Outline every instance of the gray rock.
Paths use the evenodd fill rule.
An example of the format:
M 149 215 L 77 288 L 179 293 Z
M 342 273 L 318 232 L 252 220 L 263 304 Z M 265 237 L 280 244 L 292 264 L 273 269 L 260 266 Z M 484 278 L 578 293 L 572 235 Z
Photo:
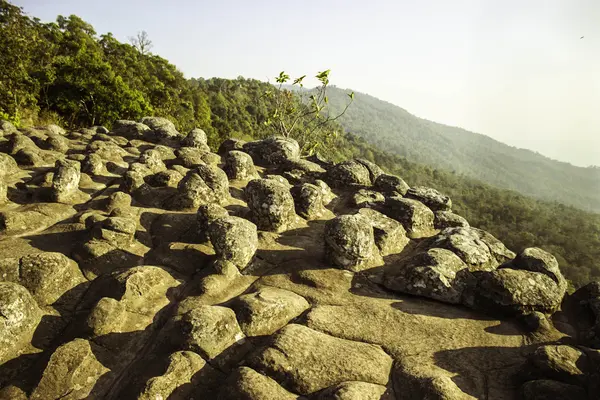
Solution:
M 228 211 L 224 208 L 216 204 L 211 203 L 205 204 L 199 206 L 196 216 L 197 219 L 199 232 L 203 240 L 204 239 L 208 238 L 207 234 L 210 224 L 220 218 L 229 216 Z
M 465 228 L 459 227 L 457 228 L 446 228 L 437 235 L 433 237 L 425 243 L 429 247 L 435 247 L 447 249 L 458 255 L 469 266 L 471 270 L 493 270 L 498 266 L 498 262 L 490 250 L 489 246 L 481 239 L 481 233 L 473 228 Z
M 261 140 L 250 142 L 243 145 L 243 150 L 252 156 L 253 160 L 258 164 L 275 165 L 280 165 L 289 160 L 298 160 L 300 156 L 300 148 L 298 144 L 294 139 L 281 137 L 272 137 Z
M 169 120 L 165 118 L 159 117 L 144 117 L 140 122 L 148 126 L 152 130 L 148 132 L 144 132 L 144 138 L 149 141 L 154 142 L 160 142 L 164 140 L 178 140 L 181 138 L 181 134 L 177 131 L 173 123 Z
M 434 211 L 448 211 L 452 208 L 452 203 L 451 199 L 447 196 L 442 194 L 436 190 L 428 187 L 418 186 L 410 188 L 406 193 L 404 197 L 411 198 L 417 200 L 421 202 Z
M 176 150 L 177 162 L 187 168 L 193 168 L 201 164 L 205 163 L 202 157 L 207 153 L 203 150 L 198 148 L 192 147 L 184 147 Z
M 31 295 L 26 288 L 18 284 L 10 282 L 0 282 L 0 321 L 0 365 L 19 356 L 24 348 L 28 346 L 42 316 L 42 313 L 35 300 Z
M 190 147 L 197 148 L 203 151 L 207 152 L 211 151 L 207 143 L 207 135 L 203 130 L 198 128 L 193 128 L 183 140 L 182 138 L 181 145 L 184 147 Z
M 256 179 L 249 182 L 246 187 L 244 193 L 254 221 L 259 229 L 269 231 L 282 232 L 288 229 L 294 222 L 296 214 L 295 213 L 294 200 L 289 190 L 285 185 L 270 179 Z
M 181 324 L 183 330 L 181 333 L 185 348 L 200 354 L 204 358 L 208 360 L 213 359 L 237 343 L 244 340 L 244 336 L 238 324 L 233 310 L 225 307 L 217 306 L 199 306 L 184 314 L 178 318 Z
M 69 160 L 57 160 L 55 166 L 55 171 L 52 183 L 51 193 L 50 191 L 51 200 L 57 202 L 64 202 L 77 193 L 81 175 L 80 170 L 80 162 Z
M 113 125 L 112 130 L 112 134 L 116 135 L 120 135 L 132 139 L 142 139 L 151 129 L 147 125 L 133 121 L 127 120 L 117 120 Z
M 384 194 L 390 196 L 397 194 L 404 196 L 410 188 L 406 182 L 401 178 L 397 176 L 387 174 L 383 174 L 378 176 L 374 183 L 374 188 Z
M 303 183 L 303 184 L 295 186 L 290 191 L 294 199 L 295 209 L 298 215 L 308 220 L 314 220 L 323 217 L 327 212 L 327 211 L 323 203 L 323 194 L 321 189 L 315 185 L 307 183 Z
M 85 158 L 82 162 L 81 167 L 82 172 L 88 173 L 92 175 L 101 175 L 107 172 L 102 159 L 98 154 L 94 153 L 90 153 L 85 156 Z
M 332 187 L 343 188 L 350 186 L 371 186 L 370 173 L 368 169 L 362 164 L 356 161 L 353 160 L 347 161 L 337 164 L 328 170 L 327 181 Z
M 379 253 L 375 245 L 373 227 L 369 222 L 368 218 L 361 214 L 343 215 L 328 221 L 325 233 L 325 242 L 327 258 L 335 265 L 356 272 L 368 268 L 373 262 L 378 261 Z
M 333 337 L 301 325 L 289 324 L 278 332 L 272 340 L 271 345 L 254 356 L 249 361 L 249 366 L 277 380 L 296 393 L 308 395 L 345 381 L 359 381 L 383 385 L 387 384 L 393 360 L 378 346 Z
M 567 283 L 560 270 L 559 265 L 555 257 L 551 254 L 539 248 L 526 248 L 516 256 L 513 261 L 502 265 L 501 268 L 510 268 L 520 270 L 542 273 L 550 277 L 561 289 L 566 290 Z
M 330 187 L 322 180 L 319 179 L 315 180 L 314 185 L 318 187 L 320 190 L 322 194 L 323 203 L 324 205 L 328 205 L 336 196 L 332 191 Z
M 295 318 L 310 307 L 309 303 L 302 297 L 294 293 L 287 290 L 271 287 L 264 287 L 253 293 L 243 295 L 235 299 L 231 305 L 235 312 L 242 331 L 248 336 L 256 336 L 271 335 Z
M 98 383 L 102 376 L 110 372 L 98 359 L 96 355 L 104 355 L 104 352 L 92 343 L 84 339 L 76 339 L 59 347 L 52 355 L 37 386 L 31 395 L 31 400 L 60 399 L 79 399 L 102 398 L 102 393 L 107 389 L 106 384 L 100 385 Z
M 242 218 L 231 216 L 218 218 L 208 226 L 208 235 L 218 257 L 233 263 L 241 270 L 247 266 L 255 254 L 258 244 L 257 228 L 253 223 Z
M 203 204 L 213 203 L 222 204 L 229 199 L 229 189 L 227 177 L 223 171 L 217 167 L 201 164 L 197 168 L 190 170 L 182 180 L 178 183 L 178 194 L 175 199 L 169 201 L 167 206 L 178 209 L 196 208 Z
M 400 253 L 410 241 L 403 226 L 397 221 L 386 216 L 379 212 L 369 208 L 364 208 L 359 210 L 359 214 L 363 215 L 366 217 L 373 228 L 375 243 L 379 250 L 381 255 L 386 256 L 391 254 Z
M 233 150 L 228 153 L 225 157 L 223 168 L 229 178 L 233 180 L 241 180 L 257 178 L 258 174 L 256 170 L 251 156 L 244 152 Z
M 368 160 L 364 159 L 355 159 L 355 161 L 361 164 L 366 167 L 369 172 L 369 177 L 371 182 L 375 182 L 378 177 L 386 173 L 384 173 L 384 172 L 379 166 L 372 162 Z
M 221 155 L 225 155 L 229 153 L 230 151 L 235 150 L 243 150 L 243 148 L 246 143 L 245 141 L 239 139 L 231 138 L 223 141 L 220 146 L 218 150 L 218 154 Z
M 384 195 L 378 192 L 370 190 L 364 189 L 360 189 L 353 195 L 352 200 L 352 205 L 356 207 L 374 207 L 385 203 L 385 199 Z
M 434 215 L 432 211 L 422 203 L 412 199 L 408 199 L 397 196 L 386 197 L 385 205 L 382 211 L 388 216 L 402 223 L 410 238 L 418 238 L 430 235 L 434 229 L 433 225 Z
M 468 281 L 461 279 L 459 272 L 467 269 L 467 265 L 457 256 L 449 250 L 435 248 L 414 256 L 400 265 L 387 270 L 384 280 L 385 287 L 391 290 L 430 298 L 452 304 L 460 304 L 463 292 Z
M 434 225 L 436 229 L 440 229 L 440 230 L 451 227 L 468 227 L 470 226 L 467 220 L 461 216 L 457 215 L 450 211 L 436 211 L 435 216 Z
M 150 149 L 143 152 L 140 157 L 139 162 L 147 167 L 152 173 L 156 173 L 165 170 L 166 166 L 162 160 L 160 152 L 154 149 Z

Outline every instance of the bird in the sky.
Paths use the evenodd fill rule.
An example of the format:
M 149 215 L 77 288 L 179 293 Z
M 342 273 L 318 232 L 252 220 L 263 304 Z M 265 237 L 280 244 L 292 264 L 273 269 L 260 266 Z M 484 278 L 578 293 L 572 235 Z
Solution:
M 580 39 L 583 39 L 584 37 L 585 36 L 581 36 Z

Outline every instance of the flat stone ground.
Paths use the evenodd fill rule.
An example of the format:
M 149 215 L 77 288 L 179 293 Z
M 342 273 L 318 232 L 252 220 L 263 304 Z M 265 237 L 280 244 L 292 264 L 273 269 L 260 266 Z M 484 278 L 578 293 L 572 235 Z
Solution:
M 402 253 L 385 257 L 385 264 L 359 273 L 339 269 L 325 262 L 323 233 L 326 220 L 340 214 L 356 211 L 347 204 L 351 193 L 342 191 L 327 207 L 331 212 L 321 220 L 306 221 L 298 217 L 295 226 L 283 233 L 259 232 L 259 248 L 251 265 L 243 273 L 230 276 L 215 271 L 211 265 L 214 255 L 210 242 L 200 240 L 195 211 L 179 212 L 157 207 L 153 199 L 136 197 L 123 214 L 137 223 L 134 239 L 126 246 L 112 246 L 106 254 L 81 256 L 80 247 L 91 240 L 84 220 L 91 215 L 108 216 L 107 198 L 121 186 L 123 174 L 140 157 L 138 153 L 155 145 L 135 140 L 111 143 L 125 150 L 123 154 L 104 152 L 105 171 L 101 174 L 82 173 L 78 192 L 67 205 L 44 201 L 56 158 L 82 158 L 95 135 L 66 135 L 70 147 L 66 154 L 41 148 L 35 149 L 45 158 L 41 165 L 25 166 L 7 176 L 9 202 L 0 206 L 0 212 L 18 212 L 23 219 L 0 238 L 0 260 L 38 253 L 58 252 L 77 262 L 84 279 L 52 304 L 38 304 L 44 313 L 29 345 L 0 367 L 0 398 L 97 398 L 120 399 L 232 398 L 263 399 L 294 398 L 351 399 L 516 399 L 519 383 L 516 377 L 528 354 L 539 343 L 554 341 L 565 335 L 553 330 L 542 336 L 527 335 L 516 321 L 494 319 L 468 309 L 417 297 L 396 295 L 376 283 L 386 267 L 410 255 L 417 241 L 412 240 Z M 231 215 L 249 218 L 242 192 L 246 181 L 230 181 L 231 199 L 224 205 Z M 175 187 L 157 188 L 152 196 L 176 191 Z M 42 140 L 46 132 L 37 130 L 27 135 Z

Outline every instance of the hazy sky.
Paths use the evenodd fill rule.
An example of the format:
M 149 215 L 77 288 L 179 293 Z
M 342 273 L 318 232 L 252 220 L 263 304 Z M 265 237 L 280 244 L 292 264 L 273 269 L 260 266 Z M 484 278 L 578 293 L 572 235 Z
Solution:
M 583 166 L 600 163 L 600 0 L 386 0 L 296 0 L 292 1 L 228 0 L 200 1 L 184 0 L 119 0 L 13 0 L 31 15 L 50 22 L 58 15 L 76 14 L 93 25 L 98 33 L 112 32 L 121 41 L 141 30 L 146 30 L 154 44 L 153 51 L 175 64 L 189 77 L 249 77 L 265 80 L 285 69 L 294 77 L 330 68 L 332 84 L 367 93 L 400 106 L 421 117 L 485 134 L 511 145 L 532 149 L 550 157 Z

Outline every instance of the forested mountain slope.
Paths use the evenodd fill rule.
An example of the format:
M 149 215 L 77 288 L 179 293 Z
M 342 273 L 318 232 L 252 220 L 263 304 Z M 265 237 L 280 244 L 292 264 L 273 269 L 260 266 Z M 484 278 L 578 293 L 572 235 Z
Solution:
M 524 194 L 547 200 L 554 200 L 588 210 L 600 212 L 600 168 L 582 168 L 548 158 L 532 151 L 509 146 L 484 135 L 418 118 L 405 110 L 392 104 L 366 94 L 356 93 L 355 101 L 339 121 L 346 131 L 351 132 L 364 138 L 370 143 L 413 161 L 478 179 L 498 187 L 516 190 Z M 346 103 L 346 90 L 331 87 L 328 91 L 332 112 L 340 112 Z
M 186 79 L 174 65 L 157 55 L 143 54 L 131 45 L 119 42 L 110 34 L 98 35 L 90 25 L 77 16 L 59 17 L 56 23 L 43 23 L 24 14 L 21 9 L 0 0 L 0 87 L 8 90 L 0 90 L 0 119 L 7 119 L 20 127 L 55 123 L 73 130 L 94 125 L 103 125 L 110 129 L 117 119 L 139 120 L 148 115 L 166 117 L 173 121 L 180 132 L 188 132 L 196 126 L 204 130 L 213 149 L 228 137 L 262 138 L 274 133 L 266 123 L 273 114 L 275 102 L 264 93 L 274 88 L 269 83 L 243 78 L 233 79 L 209 78 Z M 454 200 L 456 211 L 464 215 L 475 226 L 489 231 L 515 251 L 531 246 L 540 246 L 556 256 L 566 277 L 580 285 L 600 276 L 600 216 L 553 202 L 538 201 L 511 191 L 496 188 L 456 173 L 448 172 L 411 161 L 420 151 L 426 137 L 434 137 L 436 142 L 448 143 L 449 153 L 430 154 L 430 159 L 447 164 L 449 171 L 460 171 L 459 165 L 471 156 L 458 156 L 460 147 L 441 134 L 426 136 L 422 131 L 433 132 L 435 124 L 418 119 L 405 112 L 404 117 L 420 129 L 404 129 L 414 135 L 411 139 L 395 140 L 407 150 L 405 156 L 394 155 L 381 150 L 359 137 L 364 131 L 353 129 L 354 134 L 341 134 L 332 142 L 320 140 L 324 145 L 318 149 L 321 154 L 335 161 L 356 157 L 361 157 L 375 162 L 388 171 L 403 177 L 409 185 L 428 185 L 446 193 Z M 390 132 L 393 120 L 382 116 L 400 108 L 389 105 L 381 110 L 368 106 L 369 97 L 358 94 L 346 117 L 364 121 L 381 113 L 378 124 L 387 124 Z M 550 180 L 553 166 L 562 164 L 550 161 L 548 170 L 541 161 L 531 161 L 531 166 L 521 168 L 522 175 L 535 170 Z M 487 155 L 513 172 L 516 168 L 507 163 L 501 152 Z M 554 191 L 565 192 L 578 180 L 574 178 Z M 330 90 L 330 101 L 335 107 L 338 90 Z M 326 130 L 340 132 L 342 128 L 334 122 Z M 364 126 L 375 132 L 378 125 L 365 122 Z M 378 144 L 387 150 L 393 149 L 389 143 L 382 141 Z M 593 193 L 594 181 L 590 179 L 587 193 Z M 481 135 L 481 146 L 491 140 Z M 542 157 L 524 151 L 535 160 Z M 528 182 L 538 184 L 538 180 L 531 178 Z M 509 154 L 521 154 L 516 148 Z

